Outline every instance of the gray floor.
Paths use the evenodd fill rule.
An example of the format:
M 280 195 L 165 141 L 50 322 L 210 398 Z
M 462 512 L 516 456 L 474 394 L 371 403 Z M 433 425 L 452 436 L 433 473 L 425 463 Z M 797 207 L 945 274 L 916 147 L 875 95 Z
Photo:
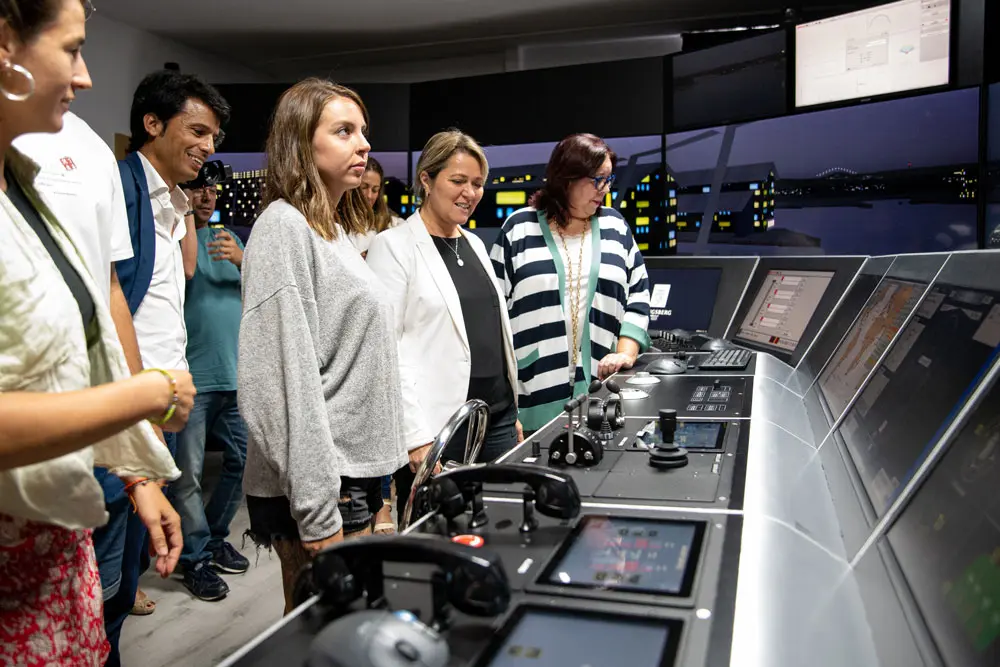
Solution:
M 242 575 L 224 575 L 231 591 L 222 601 L 206 602 L 194 598 L 183 585 L 179 575 L 163 580 L 152 569 L 143 576 L 139 585 L 157 604 L 155 612 L 148 616 L 130 616 L 124 624 L 120 648 L 123 667 L 205 667 L 217 664 L 273 624 L 281 619 L 284 606 L 279 563 L 277 555 L 262 549 L 258 552 L 255 544 L 241 537 L 250 524 L 244 500 L 231 525 L 230 542 L 250 560 L 250 570 Z M 221 468 L 221 453 L 207 452 L 203 489 L 207 498 L 214 486 Z
M 223 601 L 204 602 L 192 597 L 177 576 L 164 581 L 153 570 L 142 577 L 141 587 L 157 604 L 156 611 L 147 617 L 130 616 L 124 625 L 121 646 L 123 667 L 202 667 L 216 664 L 281 618 L 284 607 L 278 556 L 262 550 L 257 555 L 255 545 L 248 541 L 244 547 L 241 536 L 249 524 L 246 508 L 242 506 L 232 524 L 231 541 L 252 563 L 247 574 L 225 576 L 231 592 Z
M 204 602 L 191 596 L 178 575 L 164 581 L 152 570 L 143 576 L 139 585 L 157 604 L 155 612 L 148 616 L 130 616 L 124 624 L 120 648 L 123 667 L 206 667 L 217 664 L 269 627 L 281 619 L 284 605 L 279 562 L 276 554 L 258 548 L 249 540 L 244 543 L 242 536 L 250 524 L 244 500 L 231 525 L 230 542 L 250 560 L 250 570 L 242 575 L 224 575 L 231 591 L 225 599 L 215 602 Z M 206 496 L 210 493 L 221 467 L 221 453 L 209 452 L 206 457 L 204 488 Z

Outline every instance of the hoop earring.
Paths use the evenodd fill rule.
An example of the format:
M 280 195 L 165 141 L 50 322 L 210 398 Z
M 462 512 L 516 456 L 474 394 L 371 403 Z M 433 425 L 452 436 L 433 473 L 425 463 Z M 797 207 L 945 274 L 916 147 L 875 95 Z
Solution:
M 18 64 L 7 61 L 0 68 L 0 92 L 6 99 L 16 102 L 27 100 L 35 93 L 35 80 L 30 71 Z M 3 79 L 11 72 L 18 74 L 24 78 L 27 83 L 27 92 L 23 93 L 11 93 L 4 84 Z

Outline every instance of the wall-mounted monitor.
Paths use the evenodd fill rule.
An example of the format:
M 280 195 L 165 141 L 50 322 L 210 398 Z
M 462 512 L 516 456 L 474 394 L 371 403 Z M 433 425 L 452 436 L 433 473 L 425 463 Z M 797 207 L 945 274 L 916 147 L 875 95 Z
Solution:
M 951 27 L 951 0 L 901 0 L 868 9 L 798 25 L 795 30 L 795 105 L 801 107 L 840 102 L 945 85 L 949 83 Z
M 671 64 L 673 96 L 673 115 L 670 128 L 676 131 L 694 127 L 702 127 L 784 114 L 786 110 L 786 53 L 787 35 L 782 29 L 721 45 L 673 56 Z

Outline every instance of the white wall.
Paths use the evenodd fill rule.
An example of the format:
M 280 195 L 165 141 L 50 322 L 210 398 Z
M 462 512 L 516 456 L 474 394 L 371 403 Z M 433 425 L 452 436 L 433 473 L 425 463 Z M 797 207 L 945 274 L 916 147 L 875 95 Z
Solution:
M 253 83 L 271 81 L 268 77 L 242 66 L 118 22 L 96 13 L 87 23 L 87 41 L 83 53 L 95 85 L 92 90 L 79 92 L 72 110 L 89 124 L 113 148 L 115 133 L 129 134 L 129 113 L 135 88 L 147 73 L 161 68 L 166 61 L 179 63 L 182 72 L 199 74 L 211 83 Z

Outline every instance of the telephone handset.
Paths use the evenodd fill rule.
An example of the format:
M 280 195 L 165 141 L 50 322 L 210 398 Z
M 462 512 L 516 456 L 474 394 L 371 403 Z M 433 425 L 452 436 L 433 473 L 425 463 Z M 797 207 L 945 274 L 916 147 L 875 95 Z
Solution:
M 419 535 L 401 535 L 392 537 L 370 536 L 344 541 L 321 551 L 299 577 L 296 587 L 296 606 L 315 594 L 320 595 L 323 602 L 337 610 L 346 611 L 350 605 L 365 595 L 368 608 L 385 608 L 383 570 L 383 562 L 424 563 L 440 566 L 432 577 L 435 624 L 438 628 L 447 626 L 447 604 L 470 616 L 497 616 L 506 610 L 511 598 L 510 584 L 499 557 L 485 550 L 472 548 L 435 537 Z
M 507 484 L 521 482 L 531 487 L 534 493 L 534 501 L 535 509 L 547 516 L 560 519 L 571 519 L 579 514 L 581 503 L 579 491 L 572 477 L 566 473 L 529 464 L 506 463 L 504 464 L 474 464 L 447 470 L 434 477 L 431 484 L 444 485 L 449 481 L 461 488 L 473 483 L 484 483 Z M 432 493 L 432 496 L 447 497 L 454 494 Z

